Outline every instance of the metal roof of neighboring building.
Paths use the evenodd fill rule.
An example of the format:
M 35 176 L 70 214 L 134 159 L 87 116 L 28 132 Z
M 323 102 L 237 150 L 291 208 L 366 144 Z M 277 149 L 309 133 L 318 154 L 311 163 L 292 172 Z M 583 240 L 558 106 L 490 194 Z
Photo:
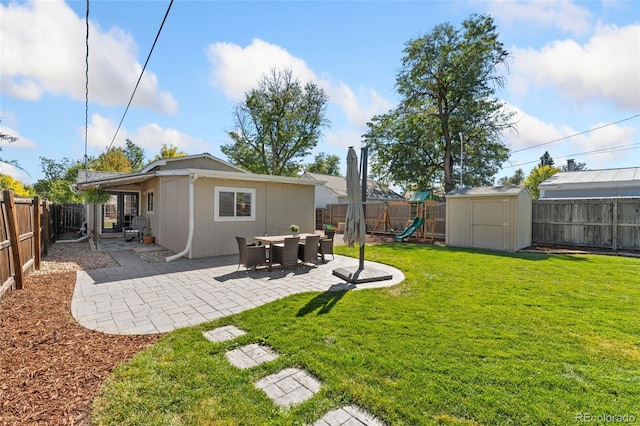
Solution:
M 331 190 L 339 197 L 347 197 L 346 184 L 346 177 L 305 172 L 302 177 L 303 178 L 323 181 L 327 182 L 323 185 Z M 406 200 L 403 196 L 377 182 L 372 180 L 367 180 L 367 199 L 379 199 Z
M 629 168 L 610 169 L 596 170 L 591 170 L 567 172 L 560 172 L 540 183 L 539 187 L 574 185 L 585 185 L 596 186 L 625 183 L 626 184 L 636 184 L 640 185 L 640 167 L 633 167 Z

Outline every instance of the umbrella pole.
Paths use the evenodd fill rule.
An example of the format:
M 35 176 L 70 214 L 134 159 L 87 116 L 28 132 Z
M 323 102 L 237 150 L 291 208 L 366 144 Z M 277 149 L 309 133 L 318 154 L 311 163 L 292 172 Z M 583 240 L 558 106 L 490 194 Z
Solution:
M 366 243 L 366 207 L 367 185 L 368 151 L 368 147 L 365 146 L 361 148 L 361 172 L 362 182 L 361 186 L 362 196 L 362 205 L 365 223 L 365 233 L 364 237 Z M 359 270 L 364 270 L 365 244 L 364 242 L 360 247 L 359 260 Z

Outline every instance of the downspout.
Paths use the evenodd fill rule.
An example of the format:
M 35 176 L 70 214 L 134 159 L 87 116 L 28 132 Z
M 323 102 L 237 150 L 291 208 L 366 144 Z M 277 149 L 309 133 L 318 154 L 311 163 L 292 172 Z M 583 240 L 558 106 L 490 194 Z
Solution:
M 190 177 L 189 188 L 189 230 L 188 237 L 185 249 L 181 252 L 165 258 L 166 262 L 170 262 L 171 261 L 179 258 L 191 252 L 194 232 L 195 225 L 194 200 L 194 185 L 198 178 L 198 174 L 196 173 Z

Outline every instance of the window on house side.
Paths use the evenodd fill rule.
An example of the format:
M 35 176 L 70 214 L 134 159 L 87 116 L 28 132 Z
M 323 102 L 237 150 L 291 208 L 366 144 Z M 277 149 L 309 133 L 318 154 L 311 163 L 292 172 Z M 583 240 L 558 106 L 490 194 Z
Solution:
M 154 211 L 154 193 L 153 191 L 149 191 L 147 194 L 147 213 L 153 213 Z
M 214 221 L 251 221 L 255 220 L 255 189 L 247 188 L 215 187 L 214 192 Z

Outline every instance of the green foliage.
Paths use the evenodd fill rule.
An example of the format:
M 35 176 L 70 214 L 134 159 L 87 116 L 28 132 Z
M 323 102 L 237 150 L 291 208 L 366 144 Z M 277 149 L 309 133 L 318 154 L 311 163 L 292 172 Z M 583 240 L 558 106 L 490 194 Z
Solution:
M 313 163 L 308 164 L 305 171 L 310 173 L 314 173 L 338 176 L 340 176 L 340 157 L 336 155 L 329 155 L 325 153 L 321 153 L 316 155 L 315 155 Z
M 492 184 L 494 176 L 508 156 L 508 150 L 500 140 L 502 132 L 513 127 L 512 112 L 507 111 L 503 102 L 493 97 L 496 89 L 504 86 L 505 79 L 500 72 L 505 68 L 508 53 L 498 39 L 498 33 L 491 17 L 482 15 L 473 15 L 462 23 L 462 29 L 456 29 L 449 23 L 437 25 L 431 33 L 406 42 L 401 68 L 396 79 L 396 86 L 401 99 L 400 104 L 386 114 L 374 117 L 368 125 L 368 131 L 364 137 L 372 155 L 372 172 L 382 180 L 400 185 L 407 191 L 443 184 L 446 191 L 456 188 L 454 178 L 459 175 L 461 143 L 463 147 L 463 184 L 473 186 Z
M 172 144 L 168 145 L 163 143 L 159 154 L 154 157 L 153 161 L 161 160 L 162 159 L 175 158 L 187 156 L 187 153 L 178 150 L 178 147 L 174 147 Z
M 263 76 L 257 87 L 246 93 L 244 102 L 237 105 L 234 111 L 235 129 L 227 133 L 233 142 L 221 146 L 221 151 L 227 156 L 230 162 L 254 173 L 290 176 L 296 176 L 301 168 L 300 159 L 308 155 L 317 144 L 323 127 L 329 126 L 325 117 L 327 96 L 321 88 L 312 83 L 307 83 L 303 88 L 299 81 L 293 78 L 292 70 L 277 71 L 273 69 L 270 74 Z
M 120 147 L 114 147 L 100 154 L 91 164 L 93 170 L 108 172 L 131 173 L 132 168 L 124 148 Z
M 640 263 L 636 259 L 611 256 L 578 256 L 531 254 L 515 254 L 404 244 L 367 246 L 367 259 L 388 263 L 402 269 L 406 280 L 391 288 L 299 294 L 208 323 L 171 332 L 153 346 L 117 368 L 102 387 L 93 405 L 92 420 L 98 425 L 156 424 L 275 425 L 313 424 L 329 411 L 354 403 L 389 425 L 477 424 L 482 425 L 561 425 L 575 423 L 575 413 L 636 413 L 640 403 L 638 320 Z M 261 378 L 292 366 L 307 370 L 323 383 L 320 392 L 304 403 L 281 411 L 253 384 Z M 275 360 L 245 370 L 231 366 L 224 353 L 250 343 L 267 344 L 281 355 Z M 207 342 L 202 333 L 223 325 L 235 325 L 249 333 L 224 343 Z M 358 249 L 338 245 L 335 252 L 357 257 Z
M 109 192 L 102 188 L 97 187 L 95 188 L 91 188 L 84 191 L 84 199 L 86 203 L 91 204 L 96 204 L 100 205 L 104 204 L 111 199 L 111 195 Z
M 524 185 L 529 189 L 534 199 L 538 199 L 540 195 L 539 189 L 538 187 L 540 183 L 552 176 L 560 171 L 560 168 L 554 167 L 550 165 L 545 165 L 543 166 L 539 166 L 533 169 L 524 181 Z
M 34 189 L 29 187 L 25 187 L 20 181 L 16 180 L 11 176 L 3 174 L 0 174 L 0 190 L 9 190 L 13 191 L 15 195 L 22 197 L 30 198 L 36 195 Z
M 145 165 L 145 154 L 144 149 L 137 145 L 129 139 L 126 139 L 126 145 L 124 149 L 124 153 L 130 164 L 131 171 L 136 172 L 141 170 Z
M 14 143 L 18 141 L 19 139 L 18 137 L 10 135 L 0 132 L 0 143 Z M 17 168 L 26 172 L 19 164 L 16 160 L 7 160 L 1 157 L 0 158 L 0 162 L 10 165 L 11 165 Z M 2 152 L 2 147 L 0 147 L 0 152 Z
M 35 193 L 39 196 L 52 202 L 61 204 L 68 203 L 78 203 L 83 201 L 82 195 L 71 192 L 70 185 L 76 184 L 79 169 L 84 168 L 84 165 L 79 162 L 72 161 L 65 157 L 58 161 L 44 157 L 40 157 L 41 167 L 44 178 L 37 181 L 33 186 Z
M 513 176 L 507 177 L 503 177 L 499 180 L 499 184 L 504 186 L 515 185 L 521 185 L 525 178 L 524 173 L 524 171 L 520 168 L 518 168 L 515 172 Z
M 552 166 L 554 165 L 554 161 L 550 154 L 546 150 L 545 152 L 540 158 L 540 160 L 539 167 L 546 166 Z

